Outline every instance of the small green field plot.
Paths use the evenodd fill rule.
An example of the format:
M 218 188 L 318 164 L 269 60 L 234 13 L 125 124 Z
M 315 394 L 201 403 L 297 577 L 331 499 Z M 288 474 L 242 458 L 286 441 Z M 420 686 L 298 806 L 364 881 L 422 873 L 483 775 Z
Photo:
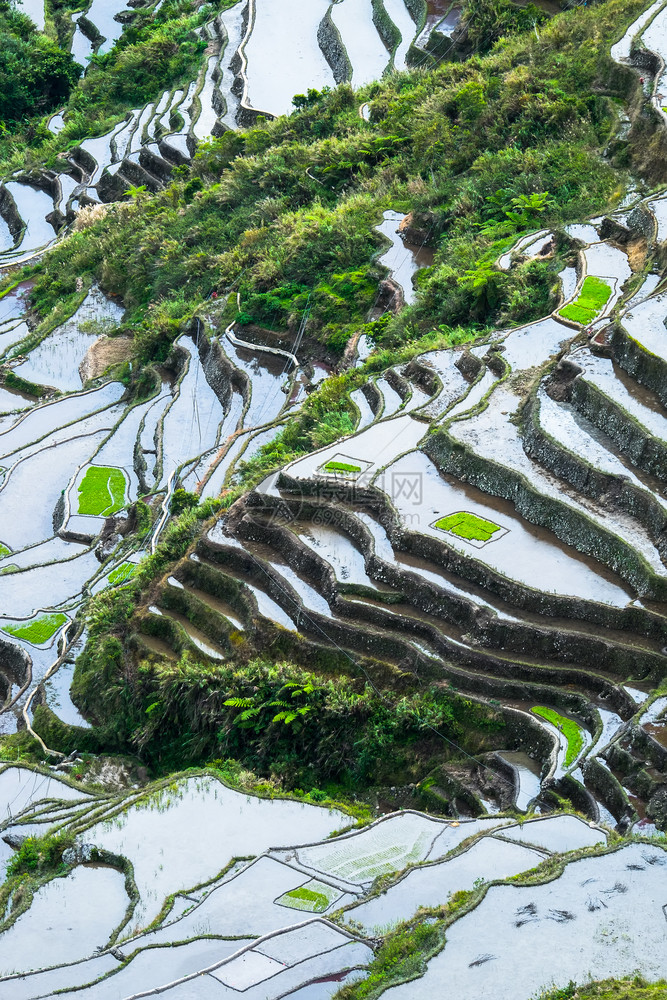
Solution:
M 308 912 L 321 913 L 327 910 L 331 904 L 341 897 L 342 893 L 333 887 L 318 881 L 312 880 L 304 885 L 288 892 L 274 901 L 280 905 Z
M 126 561 L 114 569 L 109 575 L 108 580 L 111 585 L 117 585 L 125 582 L 133 576 L 137 568 L 135 564 Z
M 468 512 L 460 511 L 441 518 L 434 523 L 434 527 L 466 540 L 483 544 L 489 541 L 500 532 L 504 535 L 505 531 L 498 525 L 486 519 Z
M 329 461 L 324 467 L 325 471 L 347 473 L 357 473 L 361 472 L 361 467 L 355 465 L 334 461 Z
M 371 463 L 340 454 L 335 455 L 320 467 L 318 471 L 327 475 L 339 476 L 343 478 L 356 478 L 371 467 Z
M 40 645 L 49 641 L 54 635 L 68 620 L 67 615 L 60 613 L 49 614 L 26 622 L 3 626 L 3 631 L 16 638 L 23 639 L 34 645 Z
M 125 506 L 126 478 L 124 472 L 119 468 L 95 466 L 90 466 L 87 471 L 78 488 L 79 496 L 79 506 L 78 513 L 83 515 L 108 516 Z
M 541 706 L 532 707 L 532 712 L 553 724 L 565 736 L 567 747 L 564 764 L 567 768 L 577 759 L 585 744 L 583 733 L 577 723 L 570 719 L 549 708 Z
M 588 324 L 600 313 L 612 294 L 610 286 L 602 279 L 592 276 L 587 276 L 576 300 L 560 310 L 559 315 L 565 318 L 584 325 Z
M 1 542 L 0 543 L 0 559 L 3 558 L 11 553 L 11 550 L 5 545 Z

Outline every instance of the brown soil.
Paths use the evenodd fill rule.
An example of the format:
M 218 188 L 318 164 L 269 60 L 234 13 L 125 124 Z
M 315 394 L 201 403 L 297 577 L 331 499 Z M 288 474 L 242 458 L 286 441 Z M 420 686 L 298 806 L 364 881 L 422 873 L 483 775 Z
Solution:
M 133 343 L 131 339 L 123 337 L 111 338 L 104 336 L 99 338 L 92 344 L 78 370 L 84 384 L 89 380 L 100 377 L 110 366 L 127 360 L 133 354 Z
M 625 248 L 627 253 L 630 266 L 633 272 L 641 271 L 645 265 L 647 252 L 647 242 L 645 238 L 641 238 L 628 242 Z

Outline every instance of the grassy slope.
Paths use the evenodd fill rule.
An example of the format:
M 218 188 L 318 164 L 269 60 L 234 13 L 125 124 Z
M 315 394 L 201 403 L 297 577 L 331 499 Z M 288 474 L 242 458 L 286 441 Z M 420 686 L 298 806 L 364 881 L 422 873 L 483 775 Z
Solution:
M 195 77 L 201 64 L 205 43 L 194 34 L 194 30 L 221 9 L 230 5 L 231 0 L 216 0 L 198 7 L 194 0 L 169 0 L 154 17 L 151 12 L 137 12 L 130 27 L 126 28 L 119 43 L 105 56 L 94 56 L 87 74 L 80 79 L 67 100 L 68 122 L 56 137 L 46 128 L 46 120 L 38 117 L 24 120 L 20 125 L 0 134 L 0 177 L 19 169 L 27 170 L 44 165 L 58 170 L 58 155 L 87 137 L 104 134 L 129 111 L 159 97 L 165 89 L 172 88 Z M 56 11 L 56 23 L 63 45 L 69 45 L 71 26 L 68 12 Z M 56 33 L 50 20 L 46 29 Z
M 309 331 L 339 350 L 375 301 L 380 272 L 373 260 L 382 243 L 372 230 L 388 205 L 414 211 L 430 241 L 440 245 L 434 266 L 420 278 L 423 293 L 417 305 L 376 333 L 395 344 L 426 330 L 463 324 L 470 330 L 492 323 L 527 319 L 544 313 L 554 281 L 553 265 L 533 261 L 504 276 L 489 267 L 495 255 L 519 231 L 604 210 L 622 188 L 622 178 L 598 155 L 616 125 L 613 99 L 626 98 L 634 86 L 632 75 L 614 66 L 606 55 L 610 43 L 643 5 L 612 0 L 602 7 L 579 9 L 557 16 L 536 39 L 532 33 L 502 42 L 489 56 L 390 77 L 361 92 L 371 100 L 372 122 L 361 121 L 357 109 L 361 99 L 345 86 L 308 102 L 298 114 L 211 142 L 167 192 L 113 207 L 105 218 L 62 244 L 44 260 L 36 290 L 36 304 L 44 311 L 73 289 L 78 275 L 96 275 L 108 290 L 124 295 L 141 357 L 161 357 L 183 321 L 211 290 L 241 289 L 243 316 L 279 329 L 297 323 L 309 301 L 312 310 Z

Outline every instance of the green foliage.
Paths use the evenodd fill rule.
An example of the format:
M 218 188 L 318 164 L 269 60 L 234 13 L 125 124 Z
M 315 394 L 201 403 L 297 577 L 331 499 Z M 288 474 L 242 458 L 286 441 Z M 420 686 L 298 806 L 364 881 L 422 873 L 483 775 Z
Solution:
M 529 195 L 525 194 L 518 195 L 510 200 L 511 209 L 505 209 L 505 216 L 519 228 L 528 228 L 537 224 L 540 215 L 554 205 L 554 200 L 545 192 L 535 193 Z
M 125 503 L 126 480 L 125 475 L 121 469 L 112 467 L 90 466 L 87 470 L 78 488 L 79 498 L 79 513 L 86 515 L 98 515 L 107 516 L 121 509 Z
M 136 532 L 139 538 L 144 537 L 150 530 L 152 526 L 152 517 L 151 508 L 143 500 L 137 500 L 134 506 L 136 525 Z
M 37 397 L 45 395 L 47 390 L 28 381 L 17 375 L 12 371 L 8 371 L 4 376 L 3 380 L 6 387 L 12 390 Z
M 541 994 L 540 1000 L 662 1000 L 667 994 L 667 984 L 664 980 L 650 985 L 642 976 L 636 976 L 632 979 L 614 980 L 607 980 L 579 986 L 571 982 L 568 986 Z
M 26 731 L 19 732 L 0 736 L 0 759 L 4 761 L 32 763 L 39 763 L 43 761 L 43 753 L 42 748 L 38 741 Z
M 37 33 L 28 18 L 16 14 L 29 27 L 28 53 L 18 52 L 15 60 L 10 46 L 5 50 L 4 35 L 0 68 L 11 59 L 11 64 L 7 66 L 6 93 L 17 96 L 6 119 L 15 125 L 15 132 L 0 134 L 0 161 L 4 159 L 2 174 L 46 163 L 48 167 L 61 167 L 57 155 L 87 137 L 104 134 L 131 108 L 138 107 L 158 98 L 160 93 L 196 77 L 206 42 L 195 34 L 195 29 L 210 17 L 210 6 L 196 4 L 194 0 L 177 0 L 163 5 L 156 15 L 151 8 L 135 11 L 131 24 L 126 26 L 120 39 L 106 56 L 94 55 L 87 73 L 73 88 L 68 104 L 65 128 L 55 137 L 42 121 L 34 118 L 62 104 L 81 71 L 66 50 L 70 45 L 71 26 L 66 4 L 52 1 L 61 49 L 45 34 Z M 81 9 L 81 5 L 73 4 L 68 9 Z M 40 86 L 47 88 L 40 97 Z
M 7 878 L 24 875 L 42 877 L 46 875 L 58 873 L 61 869 L 63 852 L 74 843 L 74 835 L 66 833 L 51 836 L 39 837 L 27 837 L 16 852 L 10 859 L 7 865 Z
M 122 700 L 126 737 L 143 755 L 168 767 L 176 761 L 194 763 L 220 756 L 235 758 L 257 773 L 273 775 L 285 788 L 313 788 L 334 780 L 356 788 L 401 773 L 422 775 L 422 755 L 447 755 L 449 746 L 433 734 L 432 726 L 450 739 L 468 741 L 472 733 L 484 743 L 482 732 L 502 726 L 499 716 L 452 692 L 438 688 L 387 692 L 382 698 L 368 681 L 312 671 L 290 662 L 272 663 L 262 658 L 245 663 L 231 662 L 203 665 L 188 651 L 177 661 L 143 662 L 131 690 L 125 687 Z M 120 693 L 117 680 L 109 681 L 105 692 L 89 691 L 97 708 L 109 698 L 108 688 L 116 687 L 116 705 Z M 120 720 L 120 713 L 115 709 L 114 720 Z
M 253 292 L 244 300 L 243 309 L 236 317 L 236 321 L 242 325 L 256 323 L 271 329 L 279 329 L 297 321 L 305 309 L 308 297 L 308 286 L 293 282 L 272 289 L 267 292 Z
M 425 237 L 438 248 L 433 266 L 420 277 L 417 304 L 384 324 L 383 343 L 402 343 L 441 325 L 465 327 L 468 337 L 482 326 L 530 319 L 544 314 L 557 263 L 530 261 L 502 276 L 492 268 L 499 244 L 522 229 L 551 225 L 604 210 L 618 193 L 618 180 L 610 164 L 597 155 L 612 133 L 615 113 L 604 92 L 618 96 L 618 76 L 611 76 L 607 47 L 640 5 L 613 0 L 594 10 L 583 8 L 556 17 L 535 36 L 535 11 L 494 0 L 480 0 L 470 16 L 508 31 L 526 27 L 527 33 L 499 45 L 487 56 L 384 78 L 372 87 L 372 126 L 358 118 L 356 97 L 349 87 L 305 95 L 295 114 L 202 145 L 191 168 L 181 171 L 167 191 L 113 207 L 104 218 L 56 247 L 41 266 L 34 295 L 43 310 L 78 276 L 101 279 L 107 289 L 123 295 L 141 362 L 164 359 L 184 319 L 214 290 L 241 290 L 240 321 L 294 331 L 310 308 L 307 331 L 336 353 L 367 320 L 381 276 L 374 263 L 382 242 L 374 230 L 389 204 L 427 219 Z M 88 74 L 71 101 L 78 108 L 98 107 L 106 87 L 109 102 L 126 100 L 138 107 L 132 81 L 145 93 L 150 83 L 141 75 L 165 64 L 164 45 L 176 44 L 175 60 L 182 58 L 193 22 L 181 4 L 178 16 L 151 26 L 139 11 L 127 40 Z M 317 447 L 344 432 L 342 423 L 329 414 L 330 429 L 310 442 Z M 503 193 L 497 204 L 489 192 Z
M 569 767 L 577 759 L 583 748 L 585 742 L 580 727 L 572 720 L 547 707 L 538 706 L 531 708 L 533 712 L 550 722 L 566 737 L 567 747 L 565 758 L 565 766 Z
M 414 979 L 424 973 L 427 959 L 442 947 L 444 940 L 442 922 L 435 921 L 428 923 L 418 923 L 413 927 L 402 926 L 387 936 L 367 970 L 368 974 L 364 979 L 343 988 L 335 995 L 337 1000 L 373 1000 L 390 986 Z
M 465 10 L 464 21 L 467 31 L 469 44 L 478 52 L 487 52 L 497 40 L 518 31 L 529 31 L 545 23 L 548 19 L 548 15 L 534 4 L 529 2 L 526 6 L 519 6 L 507 0 L 467 0 Z
M 605 281 L 594 276 L 587 276 L 576 300 L 572 303 L 562 308 L 558 313 L 563 317 L 585 325 L 591 322 L 603 308 L 611 296 L 611 288 Z
M 137 568 L 135 564 L 128 562 L 124 562 L 113 570 L 109 575 L 108 579 L 110 584 L 113 585 L 121 584 L 127 582 L 134 574 Z
M 16 10 L 5 0 L 0 1 L 0 123 L 4 125 L 14 124 L 29 116 L 47 113 L 64 101 L 80 74 L 80 67 L 74 63 L 71 53 L 61 50 L 53 40 L 38 31 L 30 18 Z
M 320 691 L 311 680 L 301 684 L 288 680 L 273 700 L 243 697 L 233 697 L 225 700 L 224 706 L 243 710 L 234 718 L 233 723 L 244 728 L 264 726 L 275 723 L 298 727 L 315 706 L 316 699 L 309 698 Z M 306 698 L 305 702 L 292 702 L 284 700 L 288 695 L 291 699 Z M 277 713 L 265 711 L 276 708 L 282 709 Z
M 52 613 L 24 623 L 3 626 L 3 631 L 17 638 L 24 639 L 35 645 L 39 645 L 50 640 L 53 636 L 68 620 L 66 615 L 61 613 Z
M 94 55 L 91 61 L 92 66 L 73 95 L 70 105 L 74 112 L 103 107 L 108 115 L 111 110 L 141 106 L 150 98 L 171 86 L 173 82 L 191 76 L 206 43 L 195 36 L 194 30 L 202 19 L 193 12 L 193 4 L 186 2 L 165 5 L 166 9 L 154 17 L 151 11 L 134 19 L 132 25 L 125 28 L 119 42 L 105 56 Z
M 182 488 L 179 488 L 174 491 L 171 502 L 171 511 L 172 515 L 176 516 L 186 510 L 196 507 L 199 502 L 199 497 L 195 494 L 187 491 Z
M 490 521 L 468 512 L 458 512 L 439 519 L 435 523 L 435 527 L 451 533 L 461 538 L 486 542 L 490 540 L 495 532 L 500 530 L 499 526 Z
M 308 431 L 308 438 L 311 445 L 317 449 L 353 432 L 355 427 L 355 423 L 349 411 L 337 412 L 333 411 L 327 414 L 322 414 L 315 425 Z
M 330 92 L 330 88 L 326 87 L 321 91 L 319 91 L 314 88 L 309 88 L 306 94 L 298 94 L 294 96 L 292 102 L 295 108 L 300 109 L 310 106 L 316 105 L 320 100 L 324 96 Z
M 0 543 L 0 558 L 4 558 L 5 556 L 9 555 L 11 551 L 7 546 L 2 543 Z
M 204 501 L 196 507 L 189 507 L 171 521 L 164 532 L 155 553 L 142 561 L 138 570 L 137 579 L 141 586 L 147 585 L 173 562 L 183 556 L 192 542 L 200 532 L 202 523 L 219 509 L 220 503 L 212 498 Z

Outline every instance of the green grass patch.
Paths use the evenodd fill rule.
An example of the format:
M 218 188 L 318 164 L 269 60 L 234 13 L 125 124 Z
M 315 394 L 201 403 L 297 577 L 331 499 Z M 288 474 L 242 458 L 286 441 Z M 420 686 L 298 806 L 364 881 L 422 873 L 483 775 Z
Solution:
M 39 398 L 45 395 L 47 391 L 45 387 L 36 384 L 26 380 L 16 374 L 11 370 L 4 375 L 4 384 L 7 389 Z
M 361 467 L 356 465 L 335 461 L 330 461 L 324 465 L 324 470 L 328 472 L 339 472 L 349 474 L 361 473 Z
M 442 518 L 435 522 L 435 527 L 453 534 L 463 539 L 488 542 L 496 532 L 500 530 L 499 526 L 490 521 L 468 512 L 458 512 Z
M 68 620 L 66 614 L 56 613 L 43 616 L 32 621 L 14 625 L 8 625 L 2 630 L 16 638 L 27 640 L 36 646 L 49 641 L 53 636 Z
M 562 308 L 559 313 L 562 317 L 585 325 L 591 322 L 601 311 L 611 296 L 611 288 L 605 281 L 593 276 L 586 276 L 582 288 L 575 302 Z
M 5 556 L 9 555 L 11 551 L 7 546 L 2 543 L 0 543 L 0 558 L 4 558 Z
M 79 514 L 108 516 L 122 508 L 125 503 L 126 478 L 121 469 L 110 467 L 90 466 L 78 488 L 79 496 Z
M 583 749 L 585 742 L 582 732 L 577 723 L 551 709 L 541 706 L 532 707 L 532 712 L 550 722 L 566 737 L 567 747 L 565 758 L 565 766 L 569 767 L 577 758 Z
M 135 564 L 129 562 L 125 562 L 119 566 L 110 573 L 108 578 L 110 584 L 115 585 L 125 582 L 133 576 L 136 570 Z
M 615 980 L 607 980 L 589 984 L 585 986 L 576 986 L 573 982 L 563 988 L 541 994 L 541 1000 L 588 1000 L 659 1000 L 663 1000 L 667 994 L 667 985 L 664 980 L 654 984 L 649 984 L 643 977 L 637 976 L 631 979 Z

